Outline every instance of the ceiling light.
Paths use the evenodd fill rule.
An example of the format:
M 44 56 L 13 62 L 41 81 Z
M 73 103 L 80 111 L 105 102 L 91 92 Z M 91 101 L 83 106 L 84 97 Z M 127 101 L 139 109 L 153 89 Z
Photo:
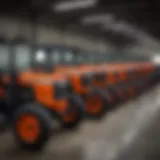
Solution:
M 109 23 L 113 22 L 114 18 L 115 17 L 111 14 L 99 14 L 95 15 L 91 15 L 83 17 L 83 19 L 81 19 L 81 23 L 84 24 L 89 24 L 87 25 L 91 24 L 103 23 L 107 23 L 111 22 Z
M 121 23 L 113 25 L 112 30 L 116 31 L 117 32 L 121 32 L 125 31 L 126 25 L 124 23 Z
M 132 35 L 137 31 L 136 28 L 122 21 L 118 23 L 114 22 L 116 23 L 109 23 L 103 24 L 102 29 L 105 30 L 111 30 L 117 32 L 123 33 L 128 35 Z
M 55 12 L 65 12 L 74 10 L 79 9 L 91 7 L 95 6 L 97 2 L 97 0 L 78 0 L 76 1 L 70 1 L 64 2 L 60 2 L 56 4 L 54 4 L 53 9 Z

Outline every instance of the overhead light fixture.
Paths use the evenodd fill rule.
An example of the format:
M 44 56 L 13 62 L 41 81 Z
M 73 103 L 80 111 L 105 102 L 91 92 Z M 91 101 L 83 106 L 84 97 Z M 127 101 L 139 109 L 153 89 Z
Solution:
M 137 29 L 134 27 L 126 23 L 126 22 L 121 21 L 117 23 L 116 22 L 112 23 L 107 23 L 102 25 L 104 26 L 100 27 L 104 30 L 111 30 L 117 32 L 124 33 L 122 34 L 133 35 L 136 31 L 137 33 Z
M 112 26 L 112 30 L 116 31 L 117 32 L 121 32 L 125 31 L 126 26 L 125 23 L 118 23 L 120 24 L 115 24 Z
M 99 24 L 102 23 L 100 24 L 104 23 L 102 24 L 107 23 L 112 23 L 114 20 L 114 16 L 111 14 L 96 14 L 98 15 L 94 14 L 96 15 L 90 15 L 86 16 L 81 19 L 81 23 L 86 25 L 95 24 Z
M 128 26 L 127 26 L 124 31 L 125 32 L 128 34 L 133 35 L 136 31 L 136 29 L 132 27 Z
M 105 31 L 106 30 L 113 30 L 111 31 L 115 30 L 116 22 L 111 22 L 113 23 L 106 23 L 101 26 L 101 29 Z
M 73 1 L 58 2 L 60 3 L 54 4 L 53 9 L 55 12 L 63 12 L 72 11 L 77 9 L 81 9 L 95 6 L 97 2 L 97 0 L 79 0 L 75 1 L 71 0 Z
M 132 31 L 132 30 L 131 26 L 127 24 L 127 23 L 123 21 L 118 21 L 120 22 L 116 23 L 112 26 L 112 30 L 116 31 L 117 32 L 128 33 Z

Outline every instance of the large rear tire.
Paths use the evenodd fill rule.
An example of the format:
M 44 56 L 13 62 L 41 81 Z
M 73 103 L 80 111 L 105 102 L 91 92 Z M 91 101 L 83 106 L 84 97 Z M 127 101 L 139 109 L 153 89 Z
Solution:
M 13 128 L 14 134 L 21 148 L 26 149 L 31 151 L 35 151 L 39 150 L 43 148 L 45 144 L 48 140 L 51 134 L 52 124 L 52 120 L 51 116 L 47 110 L 40 105 L 35 103 L 32 103 L 21 106 L 15 113 L 13 119 Z

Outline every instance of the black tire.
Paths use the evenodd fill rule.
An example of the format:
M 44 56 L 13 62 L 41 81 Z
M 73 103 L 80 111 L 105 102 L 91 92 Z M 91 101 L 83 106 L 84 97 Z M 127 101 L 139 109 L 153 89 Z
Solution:
M 120 97 L 118 88 L 115 86 L 109 86 L 108 85 L 107 90 L 109 93 L 110 94 L 114 97 L 115 101 L 114 105 L 119 105 L 122 101 L 121 97 Z
M 69 106 L 71 111 L 75 111 L 76 113 L 76 117 L 73 121 L 69 122 L 64 122 L 63 120 L 62 125 L 62 127 L 65 129 L 73 129 L 77 128 L 84 118 L 85 113 L 84 104 L 83 100 L 78 96 L 77 95 L 73 95 L 69 97 L 69 102 L 70 106 Z
M 52 124 L 52 120 L 51 116 L 47 110 L 40 105 L 35 103 L 32 103 L 28 104 L 21 106 L 20 107 L 14 114 L 13 121 L 13 128 L 14 134 L 21 148 L 32 151 L 37 151 L 42 149 L 48 140 L 51 134 Z M 18 121 L 21 116 L 26 115 L 24 114 L 29 114 L 37 118 L 39 123 L 40 128 L 40 132 L 35 142 L 31 143 L 25 142 L 27 141 L 22 140 L 18 134 L 17 128 L 16 125 Z
M 102 104 L 103 103 L 101 107 L 102 107 L 102 108 L 99 113 L 91 114 L 87 113 L 89 118 L 98 119 L 102 119 L 108 110 L 109 111 L 111 108 L 111 103 L 110 105 L 109 100 L 107 96 L 107 93 L 101 89 L 94 89 L 91 95 L 87 95 L 90 96 L 94 96 L 98 97 L 102 100 Z

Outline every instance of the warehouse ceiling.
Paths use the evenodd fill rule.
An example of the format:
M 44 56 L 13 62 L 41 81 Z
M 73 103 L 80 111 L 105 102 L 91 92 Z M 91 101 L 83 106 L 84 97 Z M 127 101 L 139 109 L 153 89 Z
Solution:
M 147 34 L 149 34 L 156 38 L 160 39 L 160 30 L 159 32 L 160 24 L 160 20 L 159 16 L 160 10 L 160 5 L 159 0 L 22 0 L 17 0 L 9 1 L 11 0 L 6 0 L 1 3 L 0 7 L 1 11 L 20 14 L 26 13 L 29 14 L 32 18 L 36 16 L 43 20 L 56 24 L 63 29 L 75 29 L 81 31 L 83 31 L 96 36 L 100 36 L 120 45 L 133 42 L 141 35 L 147 39 Z

